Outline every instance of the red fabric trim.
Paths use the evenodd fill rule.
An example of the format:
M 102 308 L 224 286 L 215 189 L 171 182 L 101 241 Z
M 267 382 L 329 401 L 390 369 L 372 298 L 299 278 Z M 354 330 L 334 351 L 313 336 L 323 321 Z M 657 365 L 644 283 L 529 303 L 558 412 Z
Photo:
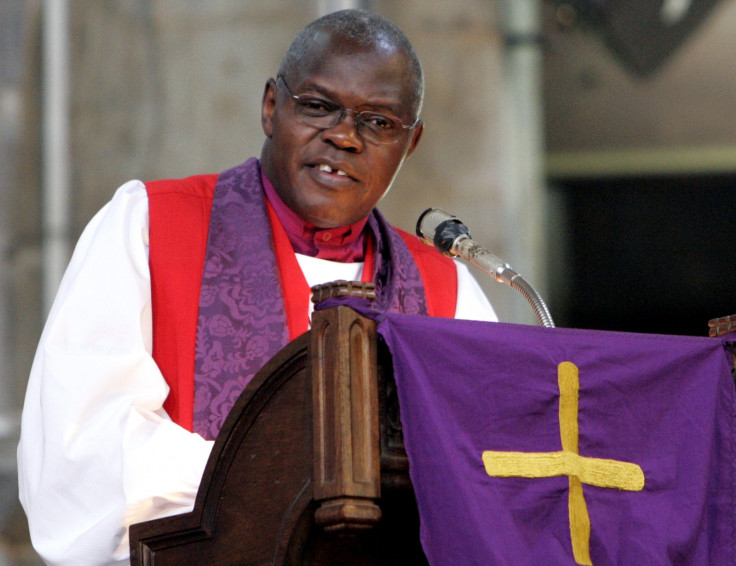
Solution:
M 165 180 L 146 183 L 149 203 L 150 242 L 149 255 L 151 282 L 153 329 L 153 356 L 171 389 L 163 407 L 175 423 L 191 431 L 193 418 L 194 390 L 193 383 L 198 312 L 202 273 L 205 257 L 211 207 L 217 175 L 205 175 L 176 180 Z
M 366 247 L 364 257 L 364 263 L 362 273 L 361 281 L 365 283 L 373 281 L 373 275 L 375 263 L 375 247 L 372 235 L 367 235 L 365 243 Z
M 397 228 L 395 228 L 405 242 L 417 264 L 424 285 L 426 302 L 429 316 L 454 318 L 457 301 L 458 284 L 456 267 L 451 259 L 442 255 L 433 248 L 425 244 L 416 236 Z

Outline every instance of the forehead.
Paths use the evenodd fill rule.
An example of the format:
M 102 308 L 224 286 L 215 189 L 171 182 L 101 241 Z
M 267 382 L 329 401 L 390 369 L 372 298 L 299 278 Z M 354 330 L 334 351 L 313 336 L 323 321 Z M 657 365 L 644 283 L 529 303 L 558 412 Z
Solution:
M 308 88 L 317 90 L 336 99 L 344 105 L 377 104 L 388 105 L 397 110 L 408 110 L 412 96 L 412 82 L 408 67 L 406 55 L 390 45 L 377 45 L 368 48 L 354 45 L 339 39 L 327 38 L 321 41 L 316 40 L 305 54 L 298 68 L 290 71 L 289 84 L 292 88 L 302 90 Z

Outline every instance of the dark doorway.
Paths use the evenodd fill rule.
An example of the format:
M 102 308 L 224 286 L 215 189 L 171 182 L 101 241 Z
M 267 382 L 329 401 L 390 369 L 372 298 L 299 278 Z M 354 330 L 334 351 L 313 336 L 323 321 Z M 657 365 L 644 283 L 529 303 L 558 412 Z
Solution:
M 553 274 L 553 279 L 558 282 L 550 298 L 557 326 L 666 334 L 707 335 L 707 320 L 736 313 L 736 256 L 734 252 L 736 221 L 732 200 L 736 194 L 736 175 L 709 175 L 681 177 L 633 177 L 558 181 L 553 189 L 561 204 L 564 226 L 557 227 L 564 236 L 565 259 L 562 272 Z

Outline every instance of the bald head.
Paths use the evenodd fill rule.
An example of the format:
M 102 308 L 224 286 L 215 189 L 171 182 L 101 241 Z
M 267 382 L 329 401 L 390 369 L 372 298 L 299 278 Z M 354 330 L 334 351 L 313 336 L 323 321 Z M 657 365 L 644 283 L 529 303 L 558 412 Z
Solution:
M 350 9 L 330 13 L 308 24 L 293 40 L 280 65 L 279 74 L 288 77 L 311 64 L 313 55 L 323 53 L 324 46 L 329 45 L 332 53 L 343 53 L 372 52 L 388 54 L 396 53 L 402 56 L 405 61 L 403 81 L 414 116 L 418 115 L 422 107 L 424 84 L 423 71 L 417 55 L 405 34 L 392 22 L 372 12 L 361 10 Z

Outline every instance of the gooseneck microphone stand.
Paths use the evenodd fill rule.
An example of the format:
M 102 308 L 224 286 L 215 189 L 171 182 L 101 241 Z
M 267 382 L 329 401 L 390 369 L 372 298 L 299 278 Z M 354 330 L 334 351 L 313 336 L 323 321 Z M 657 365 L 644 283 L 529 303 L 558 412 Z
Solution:
M 492 253 L 481 246 L 472 239 L 466 226 L 457 218 L 439 209 L 431 208 L 423 212 L 418 219 L 416 230 L 417 235 L 427 243 L 433 246 L 444 255 L 451 257 L 461 257 L 473 265 L 500 282 L 505 283 L 522 294 L 532 308 L 541 326 L 553 328 L 555 325 L 546 304 L 537 291 L 521 275 L 517 273 L 506 263 Z

